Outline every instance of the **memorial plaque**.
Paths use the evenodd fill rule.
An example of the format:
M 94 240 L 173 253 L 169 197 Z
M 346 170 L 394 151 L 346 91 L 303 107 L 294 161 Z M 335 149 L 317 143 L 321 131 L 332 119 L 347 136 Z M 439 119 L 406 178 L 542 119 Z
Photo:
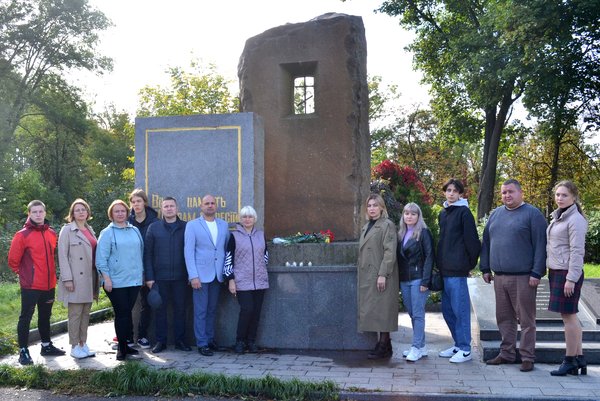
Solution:
M 135 162 L 136 186 L 144 189 L 148 195 L 150 204 L 154 209 L 159 210 L 162 199 L 166 196 L 174 196 L 178 202 L 180 219 L 187 221 L 199 217 L 202 196 L 209 193 L 215 196 L 218 208 L 217 216 L 230 223 L 239 222 L 239 209 L 246 205 L 254 206 L 259 216 L 257 226 L 262 227 L 264 215 L 264 134 L 261 117 L 253 113 L 239 113 L 220 115 L 203 115 L 136 118 L 135 153 Z

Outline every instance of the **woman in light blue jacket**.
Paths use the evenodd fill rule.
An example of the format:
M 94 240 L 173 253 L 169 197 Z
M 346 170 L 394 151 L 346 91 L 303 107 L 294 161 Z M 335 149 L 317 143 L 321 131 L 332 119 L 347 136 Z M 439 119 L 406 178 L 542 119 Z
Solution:
M 125 360 L 127 354 L 138 354 L 138 351 L 127 345 L 127 338 L 133 329 L 132 311 L 142 284 L 143 276 L 143 240 L 138 229 L 128 222 L 129 208 L 123 200 L 114 200 L 108 208 L 108 215 L 111 222 L 106 228 L 101 231 L 98 241 L 96 253 L 96 265 L 103 281 L 103 287 L 113 306 L 115 317 L 114 321 L 118 342 L 117 360 Z

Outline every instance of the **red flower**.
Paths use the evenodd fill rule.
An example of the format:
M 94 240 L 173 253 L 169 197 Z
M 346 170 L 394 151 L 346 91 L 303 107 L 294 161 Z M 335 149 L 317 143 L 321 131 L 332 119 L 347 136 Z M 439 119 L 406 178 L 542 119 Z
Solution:
M 321 230 L 320 233 L 326 237 L 328 237 L 330 242 L 333 242 L 334 238 L 334 235 L 332 231 L 328 229 L 326 230 Z

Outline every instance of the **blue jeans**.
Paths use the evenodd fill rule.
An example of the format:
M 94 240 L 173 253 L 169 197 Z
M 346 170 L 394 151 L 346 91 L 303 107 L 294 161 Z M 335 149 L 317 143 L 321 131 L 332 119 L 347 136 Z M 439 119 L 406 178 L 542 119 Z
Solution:
M 420 289 L 421 279 L 410 281 L 402 281 L 400 284 L 403 298 L 403 302 L 411 319 L 413 330 L 413 339 L 412 346 L 418 348 L 423 348 L 425 345 L 425 305 L 430 291 L 421 292 Z
M 199 290 L 193 289 L 194 319 L 194 329 L 197 345 L 199 347 L 206 347 L 209 343 L 214 341 L 215 331 L 215 324 L 217 307 L 221 285 L 219 281 L 215 279 L 210 283 L 203 283 Z
M 470 302 L 468 286 L 466 277 L 443 277 L 444 287 L 442 295 L 442 313 L 454 341 L 454 346 L 458 348 L 462 351 L 471 352 L 471 335 Z

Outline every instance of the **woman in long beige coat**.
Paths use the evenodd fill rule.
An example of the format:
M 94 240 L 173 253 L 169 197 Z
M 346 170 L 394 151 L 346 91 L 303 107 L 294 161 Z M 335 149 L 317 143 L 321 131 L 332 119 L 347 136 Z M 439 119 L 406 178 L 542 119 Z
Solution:
M 72 348 L 70 353 L 72 357 L 79 359 L 96 355 L 86 344 L 91 306 L 93 301 L 98 299 L 99 287 L 98 275 L 95 267 L 94 258 L 97 241 L 93 229 L 86 223 L 91 217 L 91 211 L 89 206 L 83 199 L 76 199 L 72 204 L 66 219 L 68 223 L 60 231 L 58 243 L 58 255 L 60 271 L 60 278 L 58 288 L 58 300 L 63 302 L 68 309 L 68 324 L 69 340 Z
M 368 223 L 361 229 L 357 277 L 358 301 L 358 331 L 379 332 L 379 338 L 374 350 L 368 354 L 368 359 L 377 359 L 390 357 L 393 353 L 390 337 L 390 332 L 398 330 L 398 311 L 399 277 L 396 257 L 397 239 L 396 227 L 392 221 L 388 219 L 387 209 L 381 196 L 377 194 L 372 194 L 367 198 L 366 205 Z

